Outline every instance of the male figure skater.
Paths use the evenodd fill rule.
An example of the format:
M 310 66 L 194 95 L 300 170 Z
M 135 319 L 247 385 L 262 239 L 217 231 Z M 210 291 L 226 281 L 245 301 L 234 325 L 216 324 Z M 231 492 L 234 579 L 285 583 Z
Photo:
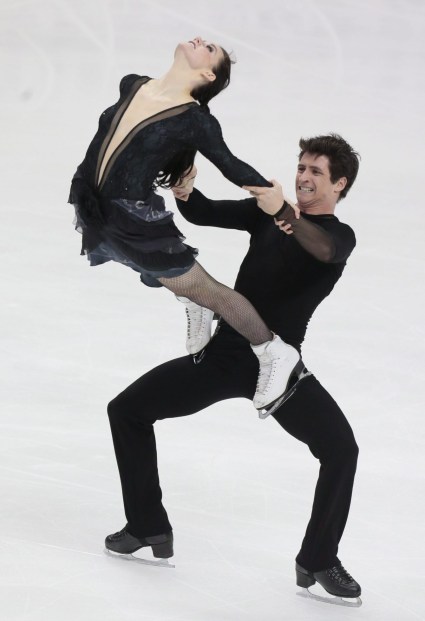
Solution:
M 285 199 L 281 186 L 276 182 L 269 188 L 247 188 L 253 197 L 243 200 L 210 200 L 193 188 L 194 172 L 174 192 L 179 210 L 186 219 L 198 225 L 245 230 L 251 235 L 249 248 L 240 268 L 234 288 L 249 299 L 272 330 L 300 351 L 308 323 L 316 307 L 332 290 L 343 271 L 347 260 L 355 245 L 355 237 L 351 228 L 338 220 L 334 213 L 338 201 L 346 196 L 356 177 L 359 165 L 359 156 L 341 136 L 331 134 L 301 140 L 296 185 L 297 207 Z M 124 529 L 106 538 L 106 547 L 113 552 L 129 554 L 142 547 L 151 546 L 154 556 L 166 558 L 173 555 L 172 528 L 163 504 L 157 468 L 157 458 L 153 425 L 156 420 L 193 414 L 218 401 L 239 397 L 251 399 L 255 391 L 258 371 L 258 360 L 247 341 L 224 322 L 220 322 L 219 328 L 201 355 L 183 357 L 162 364 L 135 381 L 109 404 L 108 411 L 121 480 L 127 524 Z M 294 394 L 272 414 L 282 428 L 306 445 L 320 462 L 320 467 L 311 516 L 301 548 L 296 558 L 296 579 L 299 586 L 307 588 L 317 581 L 331 594 L 339 598 L 358 598 L 361 591 L 359 584 L 348 574 L 337 557 L 338 545 L 344 530 L 350 505 L 358 451 L 351 427 L 337 404 L 312 374 L 300 381 Z M 354 606 L 362 602 L 352 599 Z

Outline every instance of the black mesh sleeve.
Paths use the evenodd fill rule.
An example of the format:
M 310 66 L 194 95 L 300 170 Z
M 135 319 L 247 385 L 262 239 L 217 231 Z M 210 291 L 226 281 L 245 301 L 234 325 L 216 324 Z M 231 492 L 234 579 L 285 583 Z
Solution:
M 272 187 L 270 183 L 252 167 L 232 154 L 224 141 L 220 125 L 216 118 L 207 111 L 200 109 L 196 117 L 196 125 L 193 129 L 192 137 L 194 145 L 197 149 L 219 169 L 226 178 L 235 184 L 240 186 L 247 185 Z
M 327 263 L 337 263 L 344 262 L 351 253 L 356 243 L 354 232 L 348 225 L 342 223 L 336 218 L 331 217 L 327 218 L 321 217 L 320 223 L 313 222 L 301 214 L 299 219 L 295 218 L 295 213 L 291 206 L 287 204 L 284 208 L 278 212 L 276 220 L 283 221 L 291 225 L 294 237 L 302 247 L 319 261 Z

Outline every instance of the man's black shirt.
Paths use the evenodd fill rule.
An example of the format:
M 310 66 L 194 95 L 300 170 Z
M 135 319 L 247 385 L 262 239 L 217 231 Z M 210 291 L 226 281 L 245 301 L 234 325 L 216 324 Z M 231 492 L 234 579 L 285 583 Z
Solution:
M 274 219 L 259 208 L 254 198 L 236 201 L 221 200 L 217 201 L 210 200 L 195 189 L 187 202 L 176 200 L 179 210 L 185 219 L 197 225 L 246 230 L 251 236 L 249 249 L 240 267 L 234 289 L 243 295 L 252 303 L 269 327 L 288 343 L 299 348 L 304 338 L 308 323 L 315 309 L 330 293 L 343 272 L 346 262 L 356 243 L 354 232 L 334 215 L 310 215 L 302 214 L 299 223 L 293 221 L 294 234 L 288 236 L 275 225 Z M 318 249 L 322 245 L 327 246 L 326 260 L 318 260 L 311 252 L 315 253 L 315 244 Z M 234 331 L 226 325 L 221 329 Z

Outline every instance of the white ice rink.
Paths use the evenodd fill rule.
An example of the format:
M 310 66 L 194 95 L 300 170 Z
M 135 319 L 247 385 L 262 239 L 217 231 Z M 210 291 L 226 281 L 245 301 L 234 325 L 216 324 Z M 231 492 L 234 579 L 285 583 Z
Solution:
M 151 0 L 0 0 L 1 93 L 1 228 L 1 427 L 0 620 L 5 621 L 287 621 L 310 620 L 414 621 L 425 618 L 424 434 L 424 224 L 425 2 L 421 0 Z M 354 611 L 298 598 L 293 565 L 309 517 L 318 466 L 306 447 L 284 433 L 272 419 L 260 423 L 249 401 L 230 400 L 191 417 L 156 424 L 163 498 L 175 532 L 176 569 L 160 569 L 108 558 L 103 551 L 103 536 L 124 526 L 120 487 L 106 413 L 106 403 L 136 377 L 161 362 L 184 353 L 185 322 L 183 309 L 167 291 L 143 288 L 134 273 L 115 264 L 93 269 L 79 254 L 80 238 L 71 225 L 72 209 L 66 202 L 70 179 L 96 129 L 99 113 L 117 99 L 119 78 L 132 72 L 159 77 L 168 68 L 176 43 L 199 34 L 236 51 L 231 87 L 211 103 L 231 150 L 270 178 L 279 178 L 292 196 L 299 137 L 334 131 L 342 134 L 362 155 L 359 178 L 345 201 L 338 206 L 337 215 L 355 229 L 358 244 L 336 289 L 313 316 L 304 348 L 304 360 L 338 401 L 352 425 L 361 450 L 352 508 L 338 556 L 363 587 L 363 607 Z M 201 262 L 216 277 L 231 285 L 249 241 L 246 233 L 197 228 L 176 217 L 190 244 L 201 248 Z M 199 156 L 198 187 L 213 198 L 246 196 Z

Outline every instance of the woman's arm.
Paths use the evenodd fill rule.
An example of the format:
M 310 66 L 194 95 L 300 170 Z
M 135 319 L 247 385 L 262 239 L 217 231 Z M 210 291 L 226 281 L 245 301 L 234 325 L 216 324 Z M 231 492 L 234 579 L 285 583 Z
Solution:
M 271 185 L 264 177 L 248 164 L 234 156 L 229 149 L 224 141 L 220 125 L 216 118 L 207 111 L 202 108 L 195 110 L 194 121 L 191 133 L 191 144 L 198 150 L 218 168 L 227 179 L 241 187 L 244 185 L 253 185 L 270 187 Z

